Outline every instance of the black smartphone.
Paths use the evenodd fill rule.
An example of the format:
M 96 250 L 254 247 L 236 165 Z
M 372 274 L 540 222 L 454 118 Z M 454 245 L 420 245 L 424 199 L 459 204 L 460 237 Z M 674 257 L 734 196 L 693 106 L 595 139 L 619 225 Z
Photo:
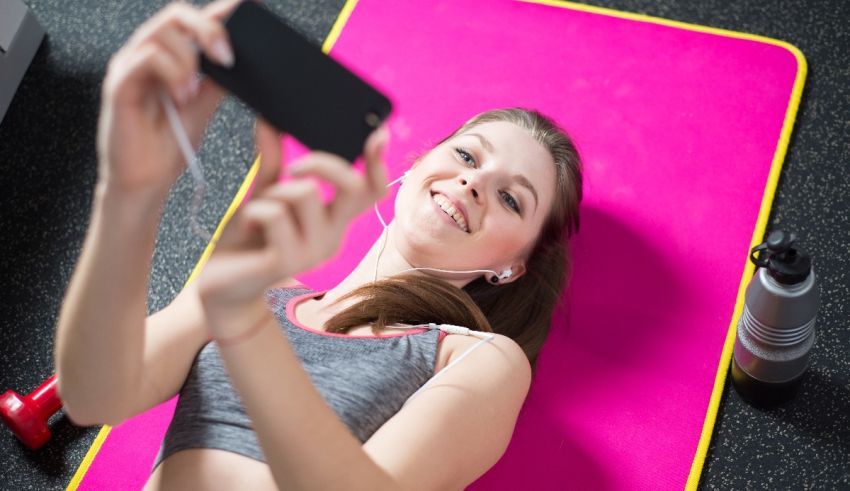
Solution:
M 234 65 L 228 69 L 200 54 L 201 70 L 220 85 L 240 99 L 278 129 L 293 136 L 309 148 L 334 153 L 351 162 L 361 155 L 366 137 L 389 116 L 392 107 L 388 98 L 328 55 L 267 8 L 251 0 L 246 0 L 239 4 L 224 23 L 229 35 L 235 58 Z

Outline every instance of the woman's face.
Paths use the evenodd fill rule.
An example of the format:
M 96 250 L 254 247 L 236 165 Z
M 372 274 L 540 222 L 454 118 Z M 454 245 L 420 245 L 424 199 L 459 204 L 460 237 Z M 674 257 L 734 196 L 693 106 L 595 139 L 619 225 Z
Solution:
M 553 160 L 549 152 L 524 129 L 510 122 L 489 122 L 473 127 L 434 148 L 415 165 L 400 187 L 395 203 L 396 246 L 404 258 L 415 267 L 427 267 L 456 270 L 487 269 L 499 272 L 512 266 L 513 276 L 502 283 L 516 279 L 524 273 L 524 260 L 540 231 L 551 206 L 555 190 L 555 172 Z

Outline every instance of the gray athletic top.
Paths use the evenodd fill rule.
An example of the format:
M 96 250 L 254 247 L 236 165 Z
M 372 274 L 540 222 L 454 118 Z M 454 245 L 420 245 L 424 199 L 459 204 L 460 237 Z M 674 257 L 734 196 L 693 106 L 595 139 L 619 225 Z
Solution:
M 353 336 L 314 330 L 294 321 L 295 303 L 324 294 L 304 287 L 268 290 L 266 300 L 315 386 L 329 405 L 360 441 L 364 442 L 381 426 L 398 411 L 406 400 L 434 374 L 438 344 L 445 334 L 437 330 L 417 329 L 377 337 Z M 264 462 L 265 458 L 249 418 L 223 364 L 216 343 L 208 343 L 198 354 L 182 387 L 174 415 L 154 463 L 154 468 L 163 460 L 177 451 L 193 448 L 212 448 L 230 451 Z

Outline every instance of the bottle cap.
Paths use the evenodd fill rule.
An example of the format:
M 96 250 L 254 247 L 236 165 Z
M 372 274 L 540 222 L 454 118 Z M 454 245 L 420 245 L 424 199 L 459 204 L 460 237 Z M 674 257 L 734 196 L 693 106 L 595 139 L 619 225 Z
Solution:
M 792 234 L 787 234 L 779 229 L 770 233 L 766 241 L 753 248 L 749 257 L 757 266 L 767 268 L 770 275 L 779 283 L 789 285 L 799 283 L 807 279 L 811 271 L 811 258 L 804 252 L 798 248 L 792 247 L 796 237 Z M 757 259 L 754 253 L 762 251 Z

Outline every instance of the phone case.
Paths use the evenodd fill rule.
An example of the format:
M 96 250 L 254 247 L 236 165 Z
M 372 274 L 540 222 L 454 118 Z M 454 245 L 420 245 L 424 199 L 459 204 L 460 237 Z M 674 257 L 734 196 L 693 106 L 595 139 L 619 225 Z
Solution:
M 239 5 L 225 22 L 234 54 L 234 66 L 226 68 L 201 55 L 201 70 L 219 84 L 240 99 L 278 129 L 292 135 L 308 148 L 335 153 L 352 163 L 361 153 L 365 140 L 390 114 L 392 106 L 388 98 L 320 49 L 266 8 L 252 1 L 245 1 Z

